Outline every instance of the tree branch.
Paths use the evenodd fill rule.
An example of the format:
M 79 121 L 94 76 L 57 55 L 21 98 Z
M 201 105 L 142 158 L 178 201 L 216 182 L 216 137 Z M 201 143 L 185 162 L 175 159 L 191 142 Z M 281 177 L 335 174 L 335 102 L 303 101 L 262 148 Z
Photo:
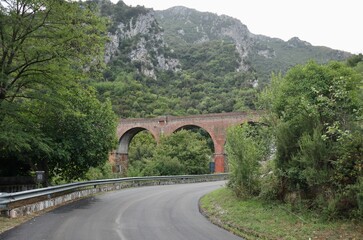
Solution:
M 28 68 L 33 65 L 36 64 L 49 61 L 53 59 L 54 59 L 53 55 L 52 57 L 44 59 L 39 60 L 39 59 L 33 61 L 28 63 L 26 63 L 22 65 L 20 70 L 16 76 L 11 81 L 7 88 L 9 89 L 10 88 L 16 83 L 16 81 L 22 77 L 24 73 L 27 69 Z

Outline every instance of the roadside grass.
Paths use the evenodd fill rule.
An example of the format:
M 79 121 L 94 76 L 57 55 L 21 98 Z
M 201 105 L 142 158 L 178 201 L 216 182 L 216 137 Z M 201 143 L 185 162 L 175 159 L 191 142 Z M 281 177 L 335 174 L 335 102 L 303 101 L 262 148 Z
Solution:
M 200 208 L 202 213 L 214 223 L 246 239 L 280 239 L 293 240 L 302 239 L 306 240 L 321 239 L 337 239 L 354 240 L 363 239 L 363 222 L 358 222 L 338 220 L 334 221 L 325 221 L 315 214 L 308 211 L 304 211 L 297 214 L 290 211 L 288 206 L 275 203 L 269 203 L 259 200 L 239 200 L 229 188 L 224 188 L 215 191 L 204 196 L 200 201 Z
M 0 218 L 0 234 L 17 226 L 33 218 L 35 216 L 33 215 L 26 215 L 28 216 L 24 216 L 16 218 L 10 218 L 2 216 Z

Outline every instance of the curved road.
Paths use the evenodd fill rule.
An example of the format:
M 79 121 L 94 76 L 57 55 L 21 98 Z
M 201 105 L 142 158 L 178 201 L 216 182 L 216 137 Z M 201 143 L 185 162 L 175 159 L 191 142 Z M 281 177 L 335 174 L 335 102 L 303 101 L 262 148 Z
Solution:
M 41 216 L 35 218 L 1 235 L 0 240 L 79 240 L 104 239 L 111 240 L 116 239 L 123 240 L 236 240 L 240 238 L 212 224 L 198 212 L 198 201 L 200 197 L 209 192 L 222 186 L 225 182 L 208 182 L 203 183 L 157 186 L 126 189 L 92 197 L 75 202 L 56 209 Z

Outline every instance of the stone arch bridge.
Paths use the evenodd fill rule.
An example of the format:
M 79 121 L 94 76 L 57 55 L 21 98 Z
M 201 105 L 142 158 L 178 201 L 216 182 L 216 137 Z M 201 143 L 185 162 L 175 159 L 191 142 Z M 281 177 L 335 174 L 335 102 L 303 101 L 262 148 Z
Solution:
M 188 116 L 165 116 L 153 118 L 144 118 L 122 119 L 120 121 L 117 128 L 117 135 L 119 142 L 116 152 L 113 155 L 116 171 L 121 171 L 121 169 L 127 168 L 128 158 L 128 151 L 129 145 L 133 137 L 138 133 L 145 130 L 151 133 L 155 140 L 158 143 L 162 135 L 169 135 L 181 129 L 195 127 L 204 129 L 210 136 L 214 145 L 214 158 L 215 172 L 220 173 L 225 171 L 226 157 L 224 149 L 228 127 L 242 124 L 248 122 L 258 122 L 262 113 L 254 110 L 249 112 L 237 112 L 213 114 L 209 114 Z

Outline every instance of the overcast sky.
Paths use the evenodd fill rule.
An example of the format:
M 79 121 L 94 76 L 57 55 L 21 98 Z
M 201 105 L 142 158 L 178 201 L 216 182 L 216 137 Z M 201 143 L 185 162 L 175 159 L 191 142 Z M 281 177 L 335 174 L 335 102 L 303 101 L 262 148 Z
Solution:
M 325 46 L 354 53 L 363 53 L 363 0 L 124 0 L 125 4 L 133 6 L 139 5 L 158 10 L 163 10 L 175 6 L 183 6 L 195 9 L 199 11 L 217 13 L 218 15 L 225 14 L 236 18 L 246 25 L 253 34 L 262 34 L 271 37 L 275 37 L 287 40 L 296 36 L 317 46 Z M 119 0 L 111 0 L 116 3 Z

